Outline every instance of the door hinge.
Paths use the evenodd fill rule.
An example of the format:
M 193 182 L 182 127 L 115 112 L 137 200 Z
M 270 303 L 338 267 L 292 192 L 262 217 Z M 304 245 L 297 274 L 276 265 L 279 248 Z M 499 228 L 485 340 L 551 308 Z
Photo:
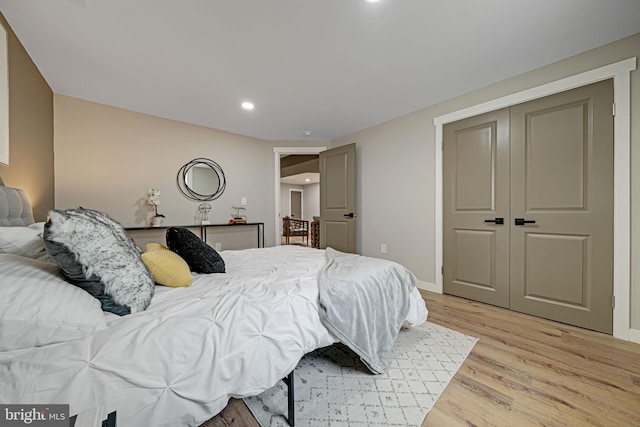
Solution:
M 612 116 L 614 116 L 615 118 L 616 112 L 616 104 L 614 103 L 612 103 Z
M 441 266 L 441 275 L 444 275 L 444 266 Z
M 615 295 L 612 295 L 612 308 L 615 308 Z

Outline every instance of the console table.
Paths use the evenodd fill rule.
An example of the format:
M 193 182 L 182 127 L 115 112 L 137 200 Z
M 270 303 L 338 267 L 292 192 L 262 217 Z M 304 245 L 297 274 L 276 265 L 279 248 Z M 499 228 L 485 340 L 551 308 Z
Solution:
M 158 230 L 167 229 L 171 227 L 178 227 L 194 229 L 199 229 L 201 239 L 205 242 L 207 242 L 207 229 L 215 227 L 236 227 L 234 228 L 253 226 L 257 228 L 257 246 L 260 248 L 264 247 L 264 223 L 260 222 L 249 222 L 251 223 L 233 224 L 224 223 L 218 224 L 203 224 L 181 225 L 153 226 L 131 227 L 125 227 L 125 230 L 129 231 L 144 230 Z

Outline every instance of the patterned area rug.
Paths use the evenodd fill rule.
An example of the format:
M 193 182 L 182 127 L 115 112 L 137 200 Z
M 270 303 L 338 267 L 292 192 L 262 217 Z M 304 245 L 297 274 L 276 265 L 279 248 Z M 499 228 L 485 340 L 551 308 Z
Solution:
M 377 426 L 419 426 L 446 386 L 462 364 L 476 343 L 476 339 L 432 323 L 427 322 L 419 327 L 401 330 L 394 347 L 394 359 L 387 373 L 380 375 L 373 375 L 352 351 L 342 344 L 337 344 L 317 350 L 305 356 L 295 369 L 295 427 L 307 427 L 330 426 L 334 427 Z M 258 396 L 243 399 L 262 427 L 288 426 L 286 385 L 280 381 L 277 385 Z

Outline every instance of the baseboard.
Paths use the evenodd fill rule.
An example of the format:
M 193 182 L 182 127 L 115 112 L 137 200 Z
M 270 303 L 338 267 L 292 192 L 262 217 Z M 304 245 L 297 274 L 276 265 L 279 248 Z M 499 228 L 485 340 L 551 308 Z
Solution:
M 418 280 L 415 285 L 420 289 L 432 292 L 441 294 L 442 293 L 435 284 L 423 281 Z
M 442 293 L 435 284 L 423 281 L 417 280 L 416 284 L 417 288 L 428 291 L 440 294 Z M 628 340 L 632 342 L 640 344 L 640 329 L 633 329 L 632 327 L 629 331 L 629 336 Z

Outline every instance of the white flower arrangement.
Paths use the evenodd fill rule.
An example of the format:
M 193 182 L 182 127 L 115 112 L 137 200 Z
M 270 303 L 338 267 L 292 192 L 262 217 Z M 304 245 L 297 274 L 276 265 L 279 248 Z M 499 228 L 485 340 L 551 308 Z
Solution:
M 158 214 L 158 207 L 161 203 L 160 202 L 159 197 L 161 193 L 159 189 L 155 188 L 152 188 L 147 191 L 146 198 L 146 204 L 154 206 L 154 216 L 157 217 L 164 217 L 164 215 L 160 214 Z

